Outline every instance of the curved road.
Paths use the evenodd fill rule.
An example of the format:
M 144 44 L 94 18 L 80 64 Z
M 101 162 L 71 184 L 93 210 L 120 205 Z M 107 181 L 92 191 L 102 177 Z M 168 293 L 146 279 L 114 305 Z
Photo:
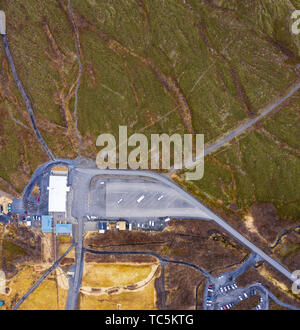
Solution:
M 273 259 L 269 256 L 262 250 L 252 243 L 220 217 L 191 195 L 182 188 L 172 181 L 167 175 L 159 174 L 154 172 L 137 170 L 102 170 L 98 169 L 99 175 L 103 174 L 114 175 L 122 175 L 140 177 L 138 176 L 149 177 L 155 179 L 181 194 L 182 197 L 190 201 L 192 205 L 199 210 L 199 214 L 205 213 L 205 218 L 199 216 L 199 219 L 206 220 L 210 220 L 216 223 L 243 245 L 255 253 L 282 274 L 291 281 L 294 282 L 297 278 L 279 262 Z M 187 217 L 189 216 L 187 213 Z
M 83 248 L 83 219 L 79 224 L 79 229 L 78 233 L 79 239 L 78 244 L 76 247 L 76 263 L 74 275 L 74 281 L 70 281 L 71 285 L 69 289 L 66 310 L 76 310 L 77 308 L 83 270 L 84 256 L 85 252 L 90 253 L 104 255 L 150 255 L 156 257 L 160 261 L 162 268 L 162 287 L 164 284 L 164 267 L 166 263 L 170 263 L 184 265 L 193 268 L 198 271 L 208 279 L 210 280 L 213 278 L 209 272 L 203 270 L 196 265 L 186 262 L 182 261 L 170 260 L 154 252 L 146 251 L 109 251 L 95 250 Z M 162 309 L 165 309 L 165 295 L 163 291 L 162 296 Z
M 150 255 L 155 257 L 161 261 L 161 262 L 168 263 L 178 264 L 188 266 L 198 271 L 204 276 L 209 279 L 213 279 L 212 275 L 208 272 L 193 264 L 187 262 L 174 260 L 170 260 L 154 252 L 146 251 L 105 251 L 99 250 L 101 251 L 89 249 L 84 248 L 84 252 L 97 254 L 110 255 Z
M 271 298 L 274 302 L 283 307 L 294 310 L 300 310 L 300 309 L 296 307 L 282 302 L 272 293 L 260 283 L 255 283 L 250 285 L 246 288 L 250 288 L 255 287 L 255 286 L 261 288 L 264 292 L 265 290 L 266 295 Z

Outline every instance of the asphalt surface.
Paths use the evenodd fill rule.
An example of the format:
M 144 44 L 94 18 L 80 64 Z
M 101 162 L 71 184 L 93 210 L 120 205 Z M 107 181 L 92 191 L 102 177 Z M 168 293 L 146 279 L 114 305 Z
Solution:
M 129 187 L 121 181 L 110 185 L 107 189 L 111 196 L 114 196 L 113 200 L 106 201 L 106 206 L 109 213 L 108 216 L 126 216 L 130 217 L 134 210 L 137 215 L 141 217 L 149 216 L 145 210 L 148 209 L 151 213 L 155 212 L 155 216 L 164 216 L 197 218 L 205 220 L 213 220 L 242 244 L 248 248 L 293 282 L 296 278 L 282 265 L 270 257 L 249 241 L 237 231 L 197 200 L 167 178 L 161 175 L 155 173 L 138 171 L 130 171 L 114 170 L 110 173 L 114 175 L 135 176 L 140 177 L 141 175 L 158 180 L 152 186 L 148 183 L 143 183 L 143 189 L 140 183 L 136 183 Z M 76 262 L 74 279 L 70 288 L 67 303 L 67 309 L 76 309 L 77 307 L 83 269 L 83 261 L 84 251 L 88 252 L 97 253 L 94 251 L 83 249 L 84 222 L 82 218 L 78 220 L 78 236 L 76 240 Z M 204 156 L 215 151 L 242 133 L 281 104 L 300 89 L 300 83 L 299 83 L 277 102 L 273 104 L 260 114 L 260 115 L 237 128 L 218 141 L 205 148 Z M 55 157 L 47 146 L 37 127 L 31 103 L 18 76 L 10 50 L 6 39 L 6 35 L 1 35 L 5 51 L 10 64 L 14 79 L 23 98 L 36 136 L 48 156 L 55 161 Z M 80 142 L 78 153 L 80 157 L 81 139 L 77 125 L 77 105 L 78 93 L 82 71 L 82 67 L 80 59 L 79 44 L 77 38 L 77 34 L 78 30 L 74 20 L 70 0 L 68 0 L 68 8 L 75 34 L 76 50 L 79 67 L 79 73 L 76 88 L 74 112 L 76 133 Z M 71 246 L 42 276 L 28 292 L 19 300 L 14 309 L 17 309 L 50 273 L 56 268 L 58 264 L 73 246 Z M 189 266 L 199 271 L 207 278 L 212 279 L 211 275 L 197 266 L 187 262 L 171 260 L 149 252 L 142 253 L 156 256 L 161 262 L 179 264 Z M 152 192 L 154 196 L 147 196 L 147 204 L 136 205 L 137 195 L 141 193 L 148 194 Z M 168 202 L 159 206 L 155 194 L 157 190 L 162 194 L 170 196 Z M 96 251 L 101 254 L 142 254 L 139 252 L 124 252 Z M 126 195 L 127 201 L 119 207 L 115 202 L 114 198 L 122 199 Z M 278 303 L 280 301 L 268 291 L 268 295 Z M 111 170 L 105 170 L 106 175 Z M 234 276 L 240 276 L 239 272 Z M 288 308 L 293 307 L 285 304 Z M 153 203 L 149 205 L 149 200 Z
M 251 250 L 255 257 L 255 261 L 264 260 L 293 282 L 295 279 L 289 271 L 285 267 L 275 260 L 270 257 L 252 243 L 248 241 L 245 237 L 229 225 L 221 218 L 214 213 L 172 181 L 166 176 L 154 172 L 144 171 L 122 170 L 102 170 L 94 168 L 88 176 L 87 183 L 95 175 L 102 176 L 117 177 L 121 183 L 123 177 L 127 180 L 134 179 L 144 180 L 145 190 L 147 187 L 147 182 L 152 185 L 156 181 L 158 192 L 160 193 L 159 189 L 163 187 L 165 193 L 169 190 L 172 197 L 176 191 L 176 196 L 180 196 L 187 204 L 182 204 L 182 210 L 186 213 L 185 216 L 189 218 L 188 210 L 192 205 L 199 215 L 198 219 L 205 220 L 210 220 L 214 221 L 242 244 Z M 213 282 L 215 278 L 208 272 L 203 270 L 199 267 L 190 263 L 182 261 L 170 260 L 163 258 L 157 254 L 150 252 L 121 252 L 85 250 L 83 247 L 84 221 L 82 217 L 77 226 L 78 226 L 75 240 L 76 246 L 76 264 L 73 285 L 70 286 L 67 305 L 67 309 L 76 309 L 77 307 L 83 269 L 83 261 L 84 253 L 88 252 L 104 254 L 146 254 L 155 256 L 162 262 L 178 264 L 189 266 L 199 271 L 209 280 Z M 77 171 L 78 162 L 69 160 L 60 159 L 55 161 L 51 161 L 39 167 L 33 175 L 32 179 L 23 192 L 24 197 L 29 194 L 34 183 L 43 174 L 51 169 L 51 167 L 57 164 L 66 164 L 69 168 Z M 247 262 L 233 274 L 232 280 L 243 272 L 247 266 Z M 77 200 L 78 207 L 84 208 L 84 200 Z M 168 209 L 168 204 L 170 201 L 166 204 L 162 204 L 162 209 Z M 86 170 L 84 170 L 79 172 L 85 177 Z M 126 184 L 131 190 L 132 184 Z M 78 189 L 85 190 L 79 184 Z M 46 277 L 42 277 L 39 283 Z M 107 201 L 110 197 L 106 196 Z M 185 209 L 186 205 L 190 206 Z M 122 189 L 125 187 L 122 184 Z M 157 210 L 157 205 L 154 206 Z M 195 215 L 193 210 L 193 217 Z M 133 199 L 134 203 L 137 202 Z M 129 203 L 128 207 L 131 207 Z
M 240 266 L 231 272 L 225 272 L 215 278 L 211 278 L 207 283 L 204 291 L 203 306 L 203 310 L 210 309 L 220 309 L 217 307 L 230 303 L 238 301 L 238 296 L 242 295 L 243 290 L 233 290 L 231 286 L 235 284 L 236 278 L 243 274 L 247 269 L 255 265 L 255 263 L 260 260 L 255 253 L 251 253 L 247 260 Z M 213 285 L 214 289 L 213 292 L 215 293 L 210 293 L 208 290 L 209 285 Z M 213 303 L 208 303 L 208 296 L 213 297 Z M 230 287 L 229 291 L 224 292 L 222 289 L 224 287 Z
M 295 310 L 299 310 L 298 308 L 282 302 L 266 288 L 260 283 L 254 283 L 243 288 L 237 286 L 235 280 L 246 271 L 249 267 L 253 267 L 261 259 L 252 252 L 248 259 L 239 267 L 231 272 L 223 273 L 217 277 L 207 281 L 204 292 L 203 305 L 204 310 L 210 309 L 211 310 L 226 310 L 231 308 L 240 302 L 247 299 L 251 296 L 256 295 L 260 295 L 259 303 L 255 306 L 255 310 L 269 310 L 269 298 L 273 299 L 277 304 L 286 308 Z
M 201 210 L 193 204 L 190 200 L 175 189 L 170 189 L 169 185 L 149 176 L 143 178 L 143 172 L 139 171 L 135 171 L 135 177 L 130 170 L 109 172 L 111 170 L 103 170 L 87 168 L 76 168 L 70 173 L 74 195 L 72 206 L 72 216 L 78 219 L 87 216 L 93 216 L 104 219 L 115 219 L 119 218 L 124 219 L 159 217 L 196 218 L 206 219 L 206 213 Z
M 67 310 L 75 310 L 77 309 L 79 293 L 80 289 L 83 271 L 84 261 L 83 241 L 84 231 L 84 223 L 83 219 L 82 219 L 78 221 L 78 227 L 77 240 L 76 238 L 77 243 L 75 249 L 76 264 L 75 267 L 74 278 L 72 282 L 72 284 L 69 288 L 66 307 Z
M 93 172 L 102 175 L 114 175 L 120 178 L 121 176 L 128 177 L 140 177 L 147 178 L 158 181 L 158 190 L 163 183 L 164 188 L 167 186 L 173 193 L 177 192 L 184 201 L 188 202 L 189 207 L 185 209 L 185 203 L 180 211 L 185 213 L 185 218 L 195 218 L 195 213 L 189 214 L 190 206 L 194 206 L 194 207 L 198 213 L 198 219 L 211 220 L 215 222 L 243 245 L 245 246 L 273 267 L 287 278 L 293 282 L 296 279 L 294 275 L 281 264 L 267 255 L 267 254 L 248 240 L 236 230 L 228 224 L 221 218 L 176 184 L 166 176 L 153 172 L 147 171 L 125 170 L 102 170 L 98 169 Z M 168 204 L 161 206 L 167 208 Z M 164 216 L 164 210 L 162 210 L 162 216 Z M 179 218 L 182 218 L 180 212 Z M 131 205 L 128 206 L 130 209 Z M 157 206 L 156 211 L 157 213 Z
M 248 248 L 256 255 L 257 260 L 264 260 L 293 282 L 295 279 L 289 271 L 285 267 L 275 260 L 270 257 L 260 249 L 250 242 L 242 235 L 228 224 L 222 219 L 185 191 L 166 176 L 157 173 L 146 171 L 120 170 L 102 170 L 95 168 L 87 175 L 87 184 L 94 175 L 101 176 L 117 177 L 121 183 L 123 178 L 136 180 L 144 179 L 143 183 L 147 189 L 147 182 L 152 185 L 156 181 L 158 192 L 160 193 L 159 189 L 163 187 L 165 193 L 169 190 L 171 196 L 180 196 L 187 204 L 181 204 L 186 218 L 190 218 L 188 211 L 191 206 L 197 211 L 199 216 L 194 218 L 202 220 L 209 220 L 214 221 L 242 244 Z M 74 285 L 70 287 L 67 308 L 70 309 L 76 309 L 78 301 L 77 298 L 79 293 L 83 268 L 83 259 L 84 251 L 89 251 L 83 249 L 84 221 L 80 220 L 78 223 L 78 229 L 75 240 L 76 244 L 76 264 L 74 280 Z M 24 199 L 29 194 L 34 183 L 41 175 L 50 170 L 52 166 L 59 164 L 64 164 L 68 166 L 70 170 L 78 171 L 78 162 L 69 160 L 60 159 L 55 161 L 51 161 L 39 167 L 34 174 L 30 182 L 25 189 L 23 193 Z M 142 252 L 145 254 L 154 255 L 163 262 L 186 265 L 194 268 L 202 273 L 207 279 L 213 279 L 212 275 L 196 266 L 186 262 L 180 261 L 169 260 L 153 253 L 147 252 Z M 78 199 L 76 203 L 80 208 L 85 208 L 82 204 L 88 201 Z M 161 205 L 163 211 L 168 208 L 169 202 Z M 108 251 L 101 251 L 102 254 L 114 254 L 114 252 Z M 80 185 L 77 188 L 84 192 L 84 187 Z M 80 171 L 81 175 L 85 176 L 86 170 Z M 116 254 L 135 254 L 132 252 L 128 253 L 122 252 Z M 132 185 L 127 182 L 127 186 L 131 189 Z M 136 199 L 131 200 L 136 204 Z M 185 209 L 185 205 L 189 205 L 189 207 Z M 157 204 L 152 207 L 158 208 Z M 125 187 L 122 183 L 122 189 Z M 194 210 L 192 215 L 195 216 Z M 82 217 L 76 219 L 84 219 Z M 179 218 L 181 218 L 181 212 Z

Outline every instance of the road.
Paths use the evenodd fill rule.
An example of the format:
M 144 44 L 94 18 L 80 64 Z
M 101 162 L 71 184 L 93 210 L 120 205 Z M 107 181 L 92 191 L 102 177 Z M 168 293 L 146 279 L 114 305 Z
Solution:
M 53 270 L 55 270 L 59 263 L 70 251 L 74 246 L 75 245 L 71 245 L 61 257 L 57 260 L 54 263 L 42 276 L 27 293 L 19 300 L 13 309 L 13 310 L 17 310 L 19 307 L 28 297 L 41 283 Z
M 250 286 L 255 286 L 259 287 L 266 292 L 267 296 L 271 298 L 275 303 L 283 307 L 294 310 L 300 310 L 300 309 L 296 307 L 282 302 L 272 293 L 267 289 L 260 283 L 256 283 Z
M 154 180 L 158 183 L 158 187 L 165 186 L 164 189 L 168 188 L 171 192 L 172 196 L 175 190 L 180 196 L 197 210 L 199 214 L 199 219 L 210 220 L 215 222 L 242 244 L 261 258 L 290 280 L 294 281 L 295 279 L 289 271 L 285 267 L 275 260 L 270 257 L 248 240 L 236 230 L 225 222 L 222 218 L 218 216 L 176 184 L 166 176 L 154 172 L 146 171 L 124 170 L 106 170 L 94 169 L 95 175 L 102 175 L 117 176 L 119 180 L 124 175 L 127 179 L 131 177 L 136 178 L 146 178 Z M 77 303 L 77 297 L 79 292 L 82 273 L 83 263 L 82 238 L 83 240 L 83 220 L 80 220 L 78 224 L 78 232 L 76 252 L 76 267 L 74 283 L 74 287 L 70 291 L 68 299 L 68 309 L 76 309 Z M 55 164 L 58 162 L 54 161 L 41 166 L 37 171 L 38 174 L 50 168 L 51 164 Z M 58 160 L 62 163 L 69 163 L 71 167 L 76 166 L 75 163 L 67 160 Z M 190 264 L 184 262 L 163 260 L 174 263 L 188 265 Z M 210 275 L 197 268 L 196 268 L 209 278 Z M 195 212 L 193 210 L 193 217 L 195 216 Z M 32 176 L 36 178 L 36 173 Z M 190 216 L 187 212 L 186 217 Z M 30 188 L 31 184 L 28 185 Z M 130 184 L 127 185 L 131 187 Z
M 212 310 L 217 309 L 229 309 L 240 302 L 242 300 L 249 299 L 247 298 L 258 293 L 260 294 L 260 300 L 258 305 L 253 309 L 269 310 L 269 298 L 273 299 L 277 304 L 289 309 L 299 310 L 298 308 L 282 302 L 266 288 L 260 283 L 254 283 L 243 288 L 238 287 L 235 282 L 236 278 L 240 276 L 249 268 L 254 266 L 256 262 L 260 261 L 260 258 L 252 252 L 248 259 L 239 267 L 231 272 L 223 273 L 217 277 L 207 281 L 204 292 L 203 305 L 203 310 L 210 309 Z M 210 285 L 210 291 L 207 289 Z M 208 295 L 210 300 L 208 302 Z
M 162 298 L 161 309 L 165 311 L 165 304 L 166 296 L 164 286 L 164 281 L 165 265 L 169 263 L 176 264 L 184 265 L 188 267 L 190 267 L 198 271 L 209 281 L 213 280 L 213 278 L 210 274 L 210 273 L 202 269 L 196 265 L 186 262 L 174 260 L 171 260 L 158 254 L 154 252 L 146 251 L 101 251 L 89 249 L 84 249 L 84 252 L 97 254 L 104 255 L 150 255 L 155 257 L 160 260 L 161 266 L 161 290 Z
M 229 286 L 229 287 L 235 283 L 236 278 L 243 274 L 247 269 L 254 266 L 257 261 L 259 261 L 259 257 L 255 253 L 251 253 L 247 260 L 244 262 L 237 268 L 231 272 L 227 272 L 223 273 L 217 277 L 212 279 L 207 282 L 204 292 L 203 305 L 203 310 L 210 309 L 215 309 L 216 305 L 226 305 L 225 301 L 230 302 L 231 298 L 237 298 L 241 293 L 241 289 L 237 290 L 232 290 L 224 292 L 226 293 L 220 291 L 220 288 L 223 288 L 225 286 Z M 208 291 L 208 286 L 211 285 L 214 287 L 214 294 Z M 207 304 L 208 293 L 210 297 L 210 299 L 214 299 L 214 303 Z M 237 295 L 236 292 L 240 292 Z M 214 298 L 211 297 L 214 296 Z
M 256 254 L 282 274 L 287 278 L 293 282 L 296 278 L 282 265 L 277 261 L 268 256 L 267 254 L 257 247 L 236 230 L 228 224 L 221 218 L 175 183 L 166 175 L 159 174 L 154 172 L 147 171 L 133 170 L 103 170 L 97 169 L 97 173 L 99 176 L 104 175 L 110 175 L 130 177 L 130 176 L 137 177 L 149 178 L 157 181 L 160 186 L 163 185 L 167 186 L 170 191 L 177 192 L 181 196 L 183 200 L 189 202 L 189 206 L 185 216 L 187 219 L 190 215 L 194 219 L 196 213 L 194 209 L 191 215 L 188 212 L 191 208 L 190 206 L 194 206 L 197 211 L 199 215 L 198 219 L 209 220 L 213 221 L 216 223 L 232 236 L 243 245 Z M 108 196 L 106 200 L 109 200 Z M 156 206 L 156 212 L 158 211 Z M 185 211 L 183 209 L 181 212 Z
M 216 223 L 231 235 L 238 241 L 265 261 L 290 280 L 294 281 L 296 278 L 282 265 L 278 261 L 274 260 L 248 240 L 236 230 L 228 224 L 220 217 L 210 210 L 196 199 L 172 181 L 168 176 L 149 171 L 129 170 L 101 170 L 96 168 L 92 170 L 93 174 L 98 176 L 107 175 L 110 177 L 118 177 L 118 180 L 122 180 L 123 175 L 127 180 L 131 177 L 135 180 L 139 178 L 149 179 L 151 186 L 155 180 L 158 183 L 157 188 L 164 186 L 164 191 L 166 191 L 166 187 L 171 192 L 170 196 L 173 196 L 174 192 L 177 192 L 176 196 L 180 196 L 189 203 L 187 211 L 188 211 L 192 205 L 195 209 L 193 212 L 193 218 L 195 218 L 195 210 L 198 211 L 199 216 L 197 219 L 214 221 Z M 77 305 L 77 299 L 80 288 L 83 266 L 83 256 L 84 254 L 83 245 L 84 223 L 83 218 L 76 218 L 81 219 L 78 223 L 78 233 L 76 239 L 76 267 L 74 280 L 74 284 L 69 293 L 67 308 L 70 309 L 76 309 Z M 30 192 L 30 188 L 37 177 L 45 171 L 49 170 L 54 164 L 61 163 L 65 164 L 71 168 L 77 167 L 77 163 L 73 161 L 60 159 L 56 161 L 51 161 L 39 167 L 33 176 L 32 180 L 25 189 L 26 193 L 22 195 L 24 197 Z M 152 253 L 148 252 L 144 254 L 151 254 L 158 257 L 162 261 L 190 266 L 201 272 L 206 277 L 210 279 L 212 275 L 196 266 L 183 261 L 168 260 Z M 108 251 L 100 252 L 110 254 L 114 252 Z M 162 204 L 163 208 L 167 208 L 168 205 Z M 189 213 L 187 212 L 185 217 L 189 218 Z M 82 189 L 85 188 L 81 186 L 76 188 Z M 128 187 L 132 187 L 129 182 Z M 82 201 L 78 201 L 80 206 Z M 155 205 L 156 210 L 159 209 Z M 185 207 L 187 203 L 182 206 Z
M 154 252 L 146 251 L 113 251 L 95 250 L 84 248 L 84 253 L 91 253 L 103 255 L 148 255 L 153 256 L 160 260 L 161 262 L 165 263 L 169 263 L 183 265 L 190 267 L 198 271 L 209 280 L 213 280 L 212 276 L 209 272 L 202 269 L 198 266 L 194 264 L 188 262 L 173 260 L 171 260 L 158 254 Z
M 204 157 L 214 152 L 237 137 L 239 136 L 256 123 L 271 112 L 289 98 L 297 92 L 300 88 L 300 82 L 297 82 L 293 88 L 289 89 L 285 96 L 281 97 L 278 101 L 276 101 L 269 106 L 261 113 L 256 117 L 246 122 L 226 135 L 215 142 L 211 144 L 206 145 L 204 151 Z M 172 168 L 169 171 L 169 175 L 171 175 L 179 170 Z M 193 161 L 194 163 L 201 159 L 202 159 L 203 155 L 196 157 Z
M 77 235 L 75 241 L 77 241 L 75 249 L 75 253 L 76 263 L 75 267 L 74 278 L 70 285 L 68 295 L 66 307 L 67 310 L 77 310 L 79 292 L 80 290 L 84 261 L 83 241 L 84 231 L 84 222 L 82 218 L 78 222 L 78 227 L 77 225 L 78 230 Z
M 155 173 L 147 172 L 143 172 L 143 175 L 154 178 L 168 186 L 171 191 L 179 193 L 185 200 L 189 200 L 197 209 L 199 214 L 199 219 L 211 220 L 215 222 L 242 244 L 258 255 L 265 261 L 290 280 L 294 281 L 295 277 L 282 265 L 270 257 L 247 239 L 222 219 L 193 197 L 166 177 Z M 76 240 L 76 264 L 73 284 L 69 291 L 67 305 L 67 309 L 76 309 L 77 305 L 83 270 L 83 263 L 84 251 L 83 247 L 84 219 L 78 219 L 78 236 Z M 204 155 L 205 156 L 215 151 L 241 134 L 280 105 L 300 89 L 299 81 L 287 94 L 270 106 L 255 118 L 250 120 L 217 141 L 205 148 Z M 24 101 L 36 136 L 48 156 L 55 161 L 55 157 L 47 146 L 37 127 L 31 103 L 18 76 L 5 34 L 2 34 L 3 45 L 17 86 Z M 78 36 L 78 30 L 75 23 L 70 2 L 70 0 L 68 0 L 68 8 L 75 34 L 77 59 L 79 64 L 79 74 L 76 87 L 75 102 L 75 127 L 78 138 L 80 142 L 78 156 L 80 156 L 81 140 L 77 125 L 77 105 L 78 93 L 82 71 L 82 67 L 80 59 Z M 55 262 L 29 291 L 22 297 L 14 308 L 17 309 L 39 285 L 57 266 L 59 262 L 69 251 L 74 246 L 71 246 L 60 259 Z M 213 277 L 208 272 L 204 271 L 197 266 L 187 262 L 171 260 L 159 256 L 159 259 L 163 262 L 186 265 L 194 268 L 202 273 L 205 277 L 209 278 Z M 118 175 L 132 175 L 141 176 L 141 171 L 122 171 L 116 170 L 111 173 Z M 132 252 L 119 252 L 115 254 L 136 254 Z M 115 252 L 107 251 L 98 251 L 103 254 L 107 253 L 112 254 Z M 190 215 L 187 212 L 186 217 L 192 216 L 195 219 L 195 214 Z M 174 169 L 169 172 L 171 174 L 176 171 Z M 155 255 L 149 252 L 144 254 Z M 105 170 L 106 174 L 111 170 Z
M 14 63 L 9 47 L 7 42 L 6 35 L 1 35 L 2 37 L 4 48 L 11 68 L 13 75 L 15 81 L 22 97 L 25 102 L 28 113 L 30 117 L 33 128 L 36 136 L 45 151 L 49 157 L 54 161 L 55 157 L 47 146 L 38 129 L 35 120 L 34 114 L 31 103 L 28 97 L 18 76 Z

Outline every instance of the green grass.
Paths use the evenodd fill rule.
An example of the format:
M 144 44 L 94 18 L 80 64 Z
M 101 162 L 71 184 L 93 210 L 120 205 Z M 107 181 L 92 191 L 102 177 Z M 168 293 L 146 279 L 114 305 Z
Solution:
M 128 125 L 128 135 L 141 131 L 149 137 L 150 133 L 186 133 L 186 128 L 175 98 L 151 68 L 138 58 L 149 59 L 157 71 L 176 80 L 192 114 L 192 124 L 196 133 L 204 133 L 206 142 L 210 141 L 227 132 L 249 117 L 246 104 L 254 114 L 287 89 L 297 76 L 294 67 L 299 61 L 299 40 L 290 34 L 288 18 L 293 7 L 292 2 L 267 0 L 262 2 L 244 1 L 217 1 L 223 9 L 214 8 L 202 1 L 155 0 L 144 2 L 144 6 L 133 0 L 116 1 L 72 0 L 72 7 L 82 23 L 86 21 L 92 24 L 93 30 L 80 25 L 79 33 L 83 70 L 78 102 L 78 124 L 86 148 L 81 152 L 87 156 L 96 156 L 95 140 L 100 133 L 113 133 L 117 139 L 118 125 Z M 296 219 L 299 214 L 299 207 L 296 200 L 299 171 L 299 140 L 298 99 L 290 102 L 280 112 L 264 122 L 265 130 L 295 150 L 284 149 L 260 131 L 247 134 L 235 145 L 218 154 L 216 159 L 206 159 L 204 179 L 194 183 L 195 192 L 199 188 L 201 197 L 215 205 L 227 208 L 234 201 L 243 213 L 256 201 L 266 201 L 274 203 L 282 217 Z M 29 0 L 13 2 L 4 0 L 2 6 L 8 17 L 8 39 L 20 77 L 33 104 L 38 121 L 57 124 L 60 128 L 41 127 L 41 132 L 51 150 L 58 157 L 76 157 L 77 146 L 66 134 L 65 122 L 61 112 L 58 95 L 64 90 L 64 95 L 77 78 L 78 66 L 75 56 L 74 32 L 68 16 L 55 0 L 40 3 Z M 21 191 L 35 168 L 47 158 L 33 134 L 11 121 L 8 111 L 31 129 L 31 125 L 21 114 L 25 106 L 9 74 L 10 80 L 9 89 L 18 103 L 18 107 L 4 93 L 0 93 L 1 133 L 0 176 Z M 63 67 L 64 81 L 60 77 L 58 63 L 43 28 L 46 22 L 64 59 Z M 95 30 L 105 33 L 108 39 L 117 41 L 125 49 L 133 54 L 113 51 Z M 69 100 L 69 110 L 73 113 L 74 97 Z M 1 61 L 4 78 L 7 71 L 6 63 Z
M 199 190 L 199 198 L 214 207 L 221 207 L 217 200 L 221 200 L 223 209 L 229 208 L 231 203 L 237 203 L 239 210 L 244 214 L 248 212 L 251 205 L 255 203 L 273 203 L 282 219 L 294 221 L 298 219 L 300 214 L 299 200 L 300 172 L 300 156 L 297 129 L 299 114 L 297 107 L 299 100 L 299 96 L 294 98 L 284 105 L 279 112 L 269 118 L 262 121 L 262 128 L 271 133 L 271 136 L 265 134 L 262 129 L 246 133 L 228 147 L 223 149 L 215 155 L 206 158 L 204 176 L 200 181 L 194 182 L 189 189 L 193 192 L 193 187 Z
M 4 240 L 3 243 L 2 248 L 3 246 L 3 253 L 5 254 L 7 262 L 11 263 L 11 262 L 19 257 L 23 256 L 27 254 L 25 250 L 17 245 L 9 241 Z

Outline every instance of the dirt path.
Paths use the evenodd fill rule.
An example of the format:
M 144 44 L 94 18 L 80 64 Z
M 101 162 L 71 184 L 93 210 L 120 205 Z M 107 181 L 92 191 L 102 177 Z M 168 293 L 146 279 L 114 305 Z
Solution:
M 60 287 L 65 290 L 69 290 L 69 282 L 67 277 L 62 269 L 58 266 L 56 269 L 56 272 L 57 282 L 59 286 Z
M 143 280 L 134 284 L 132 284 L 125 286 L 120 287 L 116 286 L 110 287 L 91 287 L 85 286 L 81 287 L 80 292 L 84 294 L 98 296 L 104 294 L 110 295 L 111 294 L 119 294 L 123 292 L 134 292 L 139 291 L 144 289 L 144 287 L 151 283 L 153 279 L 159 275 L 158 268 L 159 270 L 159 264 L 153 264 L 152 267 L 151 271 L 147 277 Z
M 204 157 L 209 154 L 214 152 L 225 145 L 229 143 L 235 138 L 239 136 L 243 133 L 249 128 L 256 124 L 260 120 L 266 116 L 288 99 L 296 93 L 300 88 L 300 82 L 299 80 L 288 88 L 284 95 L 282 94 L 275 100 L 273 102 L 262 109 L 259 115 L 252 119 L 240 124 L 239 126 L 220 138 L 213 142 L 206 144 L 204 150 Z M 178 171 L 172 167 L 169 172 L 169 176 Z M 194 162 L 202 160 L 202 154 L 194 159 Z

